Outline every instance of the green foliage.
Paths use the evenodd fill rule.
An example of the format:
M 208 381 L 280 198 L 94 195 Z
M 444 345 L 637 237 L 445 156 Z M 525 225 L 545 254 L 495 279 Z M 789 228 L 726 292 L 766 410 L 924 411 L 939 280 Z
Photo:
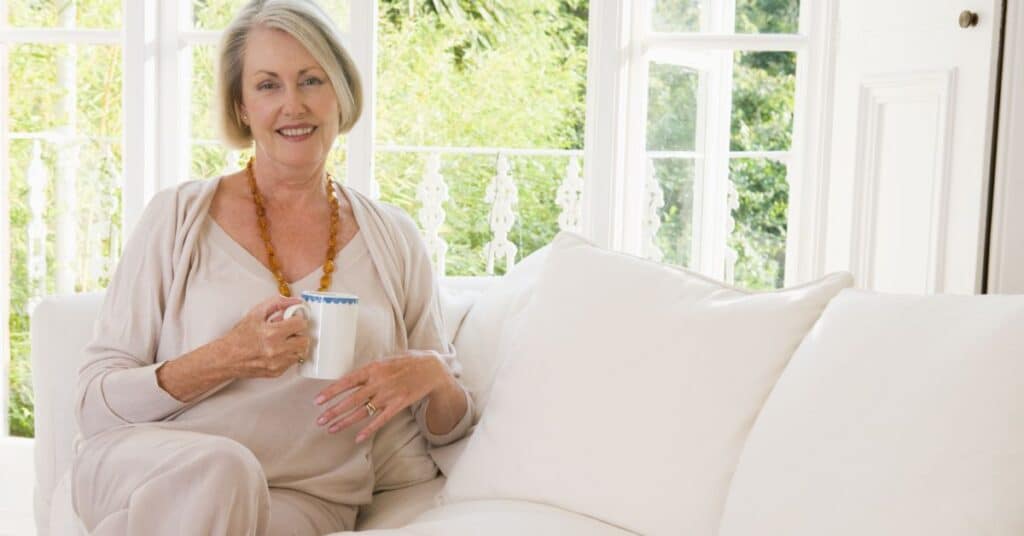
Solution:
M 736 283 L 749 288 L 778 288 L 784 284 L 784 276 L 788 197 L 787 169 L 783 164 L 762 160 L 741 159 L 730 162 L 730 176 L 739 194 L 739 207 L 733 214 L 737 226 L 728 243 L 738 254 L 735 272 Z M 786 52 L 761 52 L 757 53 L 737 53 L 734 76 L 731 149 L 735 151 L 777 151 L 790 149 L 795 85 L 795 54 Z

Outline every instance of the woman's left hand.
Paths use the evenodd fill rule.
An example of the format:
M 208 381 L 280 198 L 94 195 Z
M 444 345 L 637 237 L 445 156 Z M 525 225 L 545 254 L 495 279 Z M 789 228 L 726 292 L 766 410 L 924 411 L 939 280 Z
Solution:
M 330 433 L 336 433 L 368 418 L 373 419 L 357 434 L 356 443 L 361 442 L 371 436 L 399 412 L 455 381 L 435 351 L 411 350 L 404 354 L 384 360 L 373 362 L 349 373 L 320 392 L 314 401 L 318 405 L 324 405 L 342 393 L 354 389 L 351 393 L 322 413 L 317 420 L 318 425 L 327 426 Z

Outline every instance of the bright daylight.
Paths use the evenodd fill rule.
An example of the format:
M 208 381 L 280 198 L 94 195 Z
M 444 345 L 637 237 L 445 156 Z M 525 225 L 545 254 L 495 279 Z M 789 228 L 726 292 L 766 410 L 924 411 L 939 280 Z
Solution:
M 31 0 L 0 0 L 0 535 L 329 534 L 476 535 L 1022 534 L 1024 527 L 1024 434 L 1011 423 L 1024 411 L 1019 354 L 1024 336 L 1024 160 L 1010 149 L 1024 144 L 1024 7 L 1008 0 Z

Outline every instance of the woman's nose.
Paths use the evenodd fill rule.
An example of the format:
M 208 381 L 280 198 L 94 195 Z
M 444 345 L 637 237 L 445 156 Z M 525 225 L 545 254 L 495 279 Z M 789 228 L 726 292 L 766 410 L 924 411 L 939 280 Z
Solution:
M 283 112 L 288 115 L 300 115 L 305 112 L 306 108 L 303 95 L 298 87 L 289 87 L 286 91 L 283 107 Z

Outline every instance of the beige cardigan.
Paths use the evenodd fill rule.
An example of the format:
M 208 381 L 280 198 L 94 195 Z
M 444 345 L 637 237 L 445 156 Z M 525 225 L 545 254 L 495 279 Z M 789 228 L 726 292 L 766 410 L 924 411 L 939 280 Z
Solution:
M 86 439 L 105 430 L 124 425 L 172 420 L 175 416 L 231 383 L 227 382 L 187 404 L 174 399 L 156 383 L 156 371 L 165 361 L 179 357 L 184 336 L 180 314 L 193 265 L 196 244 L 220 178 L 204 182 L 192 181 L 157 194 L 147 208 L 126 247 L 110 285 L 96 325 L 94 340 L 85 350 L 85 359 L 79 373 L 76 411 L 80 430 Z M 415 223 L 400 209 L 374 201 L 343 186 L 392 310 L 397 353 L 410 348 L 437 350 L 455 375 L 460 369 L 452 348 L 445 339 L 436 283 L 430 260 Z M 433 445 L 443 445 L 464 436 L 471 423 L 472 399 L 466 394 L 470 409 L 451 432 L 442 436 L 431 434 L 425 424 L 426 403 L 413 408 L 420 433 Z

